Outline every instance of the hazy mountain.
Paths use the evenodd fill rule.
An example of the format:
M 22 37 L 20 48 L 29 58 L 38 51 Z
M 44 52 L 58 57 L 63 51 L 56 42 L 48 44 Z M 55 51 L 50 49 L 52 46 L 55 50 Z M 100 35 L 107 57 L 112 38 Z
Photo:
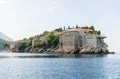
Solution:
M 3 43 L 6 42 L 10 44 L 11 43 L 15 41 L 11 39 L 11 38 L 0 32 L 0 49 L 3 49 Z

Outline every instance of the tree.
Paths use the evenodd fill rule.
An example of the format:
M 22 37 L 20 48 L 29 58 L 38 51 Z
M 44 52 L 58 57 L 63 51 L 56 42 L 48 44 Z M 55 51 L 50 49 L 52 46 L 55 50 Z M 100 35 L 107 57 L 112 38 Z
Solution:
M 101 31 L 97 31 L 97 34 L 100 35 L 101 35 Z
M 64 27 L 64 32 L 66 29 L 64 25 Z
M 4 49 L 6 47 L 7 47 L 11 46 L 6 42 L 3 42 Z
M 68 26 L 68 29 L 70 29 L 70 26 Z
M 59 36 L 56 35 L 52 32 L 51 32 L 47 35 L 46 39 L 47 38 L 49 45 L 48 47 L 50 48 L 54 48 L 58 45 L 59 41 Z
M 93 33 L 97 35 L 97 31 L 93 31 L 95 32 Z
M 24 51 L 25 49 L 25 48 L 29 47 L 30 43 L 28 42 L 20 42 L 18 46 L 18 50 Z
M 77 26 L 76 24 L 76 28 L 79 28 L 78 24 Z
M 48 31 L 44 31 L 43 34 L 45 35 L 49 33 Z
M 59 28 L 55 29 L 55 31 L 61 32 L 62 30 L 62 28 Z
M 58 45 L 59 41 L 59 37 L 58 36 L 54 36 L 56 37 L 50 42 L 51 47 L 54 48 Z
M 92 29 L 94 32 L 95 30 L 94 26 L 90 26 L 89 29 Z
M 46 39 L 47 37 L 48 42 L 49 42 L 54 39 L 55 36 L 53 32 L 49 32 L 51 33 L 47 34 Z

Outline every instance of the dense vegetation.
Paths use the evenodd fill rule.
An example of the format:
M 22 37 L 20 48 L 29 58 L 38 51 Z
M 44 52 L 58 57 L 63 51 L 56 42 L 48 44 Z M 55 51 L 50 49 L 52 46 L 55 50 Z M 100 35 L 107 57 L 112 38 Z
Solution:
M 81 27 L 81 29 L 89 29 L 93 30 L 88 33 L 92 34 L 101 35 L 101 31 L 100 30 L 98 31 L 93 27 L 95 26 L 89 26 L 91 27 L 86 26 L 85 27 Z
M 32 48 L 32 42 L 33 38 L 35 38 L 36 37 L 40 39 L 40 38 L 45 37 L 48 43 L 47 45 L 44 41 L 41 41 L 37 40 L 39 41 L 35 40 L 34 42 L 34 46 L 33 49 L 38 48 L 42 48 L 46 47 L 49 48 L 53 48 L 57 47 L 57 46 L 59 42 L 59 36 L 54 34 L 54 30 L 53 32 L 49 32 L 45 31 L 44 33 L 33 37 L 31 37 L 28 39 L 24 39 L 20 41 L 17 43 L 16 44 L 14 48 L 13 49 L 13 50 L 17 50 L 23 52 L 27 49 L 30 48 Z M 7 46 L 6 42 L 4 46 Z
M 59 41 L 59 37 L 58 36 L 53 33 L 55 32 L 51 32 L 47 34 L 46 37 L 48 41 L 49 45 L 47 46 L 50 48 L 54 48 L 58 45 Z
M 24 50 L 28 47 L 32 45 L 31 42 L 19 42 L 18 46 L 18 50 Z

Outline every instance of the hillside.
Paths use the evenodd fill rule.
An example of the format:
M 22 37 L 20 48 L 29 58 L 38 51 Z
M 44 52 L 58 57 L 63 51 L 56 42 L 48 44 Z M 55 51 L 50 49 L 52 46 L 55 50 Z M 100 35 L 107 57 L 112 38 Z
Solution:
M 10 43 L 14 42 L 11 38 L 0 32 L 0 49 L 1 51 L 4 47 L 5 42 L 6 44 L 10 44 Z

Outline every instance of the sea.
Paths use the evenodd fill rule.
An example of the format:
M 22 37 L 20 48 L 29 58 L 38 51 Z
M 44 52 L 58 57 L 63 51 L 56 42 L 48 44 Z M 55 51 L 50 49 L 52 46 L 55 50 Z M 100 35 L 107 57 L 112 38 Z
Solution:
M 115 54 L 101 55 L 84 55 L 86 54 L 80 55 L 70 55 L 52 54 L 47 54 L 29 53 L 0 53 L 0 79 L 120 79 L 120 55 L 119 53 Z

